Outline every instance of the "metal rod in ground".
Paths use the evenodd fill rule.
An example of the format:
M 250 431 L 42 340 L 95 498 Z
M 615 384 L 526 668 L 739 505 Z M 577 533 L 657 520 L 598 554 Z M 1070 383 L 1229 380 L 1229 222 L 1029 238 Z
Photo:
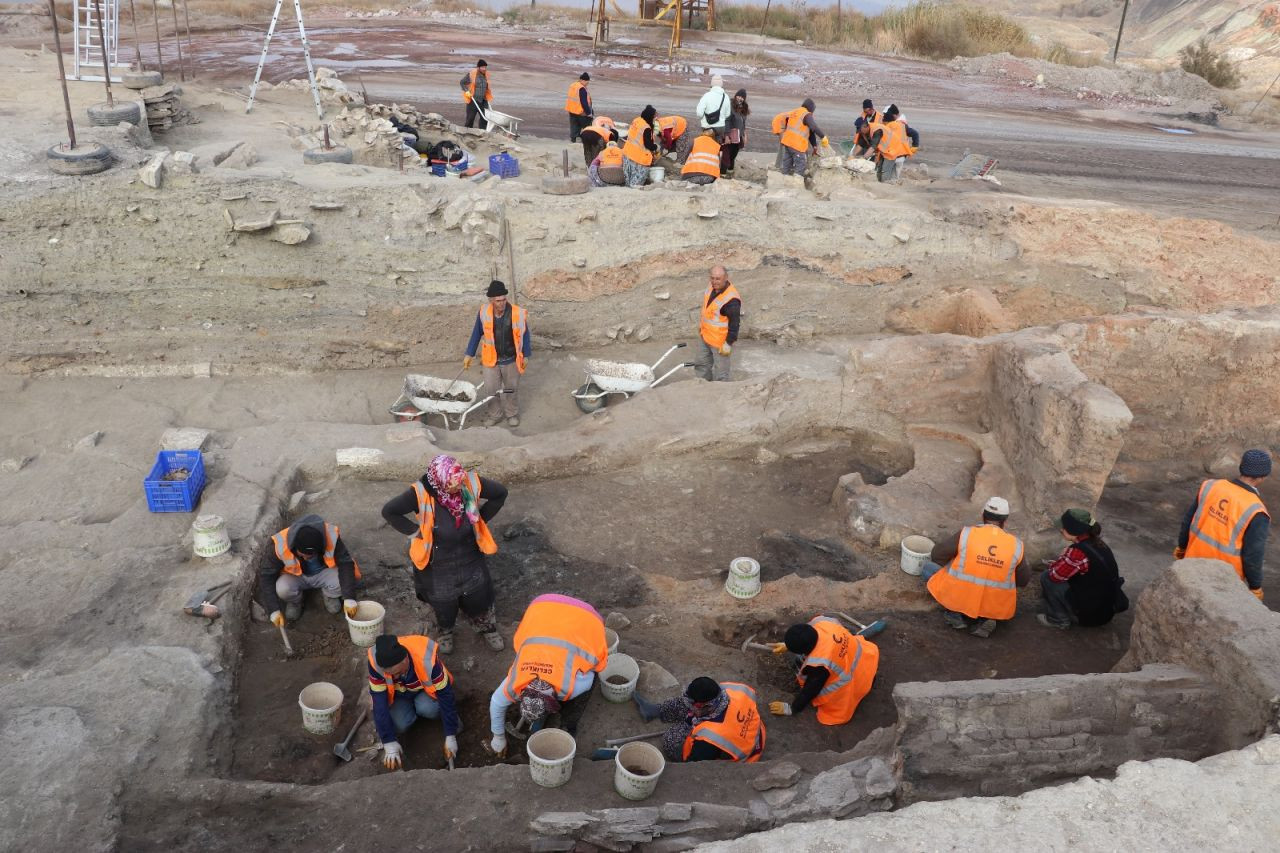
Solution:
M 191 66 L 191 75 L 193 80 L 195 79 L 194 54 L 192 48 L 192 42 L 189 15 L 189 10 L 187 0 L 182 0 L 185 30 L 187 46 L 187 54 L 190 58 Z
M 1118 51 L 1121 43 L 1121 39 L 1130 4 L 1130 0 L 1125 0 L 1119 24 L 1115 45 L 1113 51 L 1112 64 L 1117 63 Z
M 63 59 L 55 4 L 54 0 L 49 0 L 49 5 L 55 45 L 55 53 L 57 61 L 59 77 L 63 98 L 67 128 L 71 149 L 76 148 L 76 139 L 73 118 L 71 109 Z
M 565 178 L 569 177 L 569 153 L 567 149 L 563 149 L 562 153 L 563 155 L 563 174 Z
M 171 9 L 173 20 L 173 38 L 177 49 L 180 73 L 180 80 L 185 82 L 185 63 L 178 22 L 176 2 L 171 2 Z
M 158 17 L 158 4 L 157 0 L 152 0 L 153 12 L 153 20 L 155 31 L 155 41 L 157 52 L 157 63 L 158 69 L 162 76 L 164 72 L 162 54 L 162 47 Z
M 605 743 L 607 747 L 620 746 L 627 743 L 653 739 L 660 737 L 665 734 L 665 730 L 661 730 L 637 735 L 610 739 L 606 739 Z
M 111 86 L 111 79 L 107 46 L 102 19 L 100 0 L 93 0 L 93 10 L 101 48 L 104 73 L 104 83 L 106 91 L 108 108 L 115 106 Z
M 145 70 L 143 64 L 140 51 L 140 40 L 135 11 L 134 0 L 129 0 L 129 6 L 131 23 L 133 32 L 137 70 L 140 72 Z

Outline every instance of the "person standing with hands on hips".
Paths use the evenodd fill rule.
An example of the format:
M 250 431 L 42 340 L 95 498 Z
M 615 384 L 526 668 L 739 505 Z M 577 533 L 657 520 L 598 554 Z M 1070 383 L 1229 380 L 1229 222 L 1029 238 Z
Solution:
M 699 329 L 700 341 L 694 362 L 696 375 L 708 381 L 730 381 L 730 359 L 732 348 L 738 337 L 740 326 L 741 296 L 729 280 L 725 266 L 717 265 L 711 269 L 709 282 L 701 308 Z
M 508 427 L 519 426 L 517 394 L 520 376 L 524 372 L 531 353 L 531 337 L 528 326 L 528 316 L 525 310 L 508 301 L 508 290 L 502 281 L 492 279 L 486 294 L 489 300 L 479 311 L 464 355 L 463 370 L 470 368 L 478 348 L 480 353 L 485 385 L 496 398 L 491 402 L 485 425 L 497 425 L 505 416 Z

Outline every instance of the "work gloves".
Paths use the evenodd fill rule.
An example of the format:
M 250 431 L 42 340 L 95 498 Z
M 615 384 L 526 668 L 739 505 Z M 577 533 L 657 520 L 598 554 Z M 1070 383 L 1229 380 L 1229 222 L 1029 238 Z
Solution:
M 401 745 L 395 741 L 384 744 L 383 766 L 390 771 L 402 768 L 402 761 L 403 751 Z
M 1255 589 L 1251 589 L 1250 592 L 1260 600 L 1260 601 L 1264 599 L 1264 593 L 1262 588 Z
M 469 369 L 473 362 L 473 356 L 464 356 L 463 363 L 463 370 Z
M 779 655 L 785 653 L 787 650 L 787 645 L 783 642 L 770 643 L 772 654 Z
M 788 702 L 778 701 L 770 702 L 769 709 L 773 715 L 784 716 L 788 716 L 792 715 L 792 708 Z
M 355 618 L 358 604 L 356 600 L 352 599 L 344 599 L 343 604 L 343 609 L 347 617 L 351 618 Z
M 731 352 L 731 345 L 727 343 L 721 345 L 719 349 L 719 353 L 723 356 L 729 356 Z
M 495 757 L 501 758 L 505 757 L 507 746 L 507 740 L 504 734 L 494 734 L 488 745 L 489 749 Z
M 455 735 L 450 735 L 445 738 L 443 750 L 446 760 L 450 760 L 457 756 L 458 750 L 457 740 Z
M 275 610 L 270 615 L 269 619 L 274 626 L 279 628 L 285 626 L 285 618 L 281 610 Z
M 1185 547 L 1174 547 L 1173 554 L 1174 558 L 1179 560 L 1185 558 Z
M 821 146 L 824 148 L 829 148 L 830 146 L 829 138 L 823 137 L 821 141 Z

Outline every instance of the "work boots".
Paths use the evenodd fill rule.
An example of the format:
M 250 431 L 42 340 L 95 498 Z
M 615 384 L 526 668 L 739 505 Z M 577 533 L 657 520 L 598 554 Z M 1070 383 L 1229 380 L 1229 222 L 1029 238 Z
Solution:
M 334 598 L 324 597 L 324 606 L 326 611 L 330 614 L 336 614 L 342 611 L 342 598 Z
M 447 654 L 451 654 L 454 650 L 454 637 L 452 629 L 445 631 L 442 630 L 437 639 L 440 653 Z
M 284 615 L 287 622 L 293 622 L 297 620 L 301 617 L 303 608 L 301 601 L 294 602 L 285 602 Z
M 980 638 L 989 638 L 998 625 L 995 619 L 985 619 L 978 622 L 971 632 L 972 635 Z
M 489 632 L 482 634 L 483 637 L 491 650 L 496 651 L 501 651 L 506 647 L 502 636 L 496 631 Z

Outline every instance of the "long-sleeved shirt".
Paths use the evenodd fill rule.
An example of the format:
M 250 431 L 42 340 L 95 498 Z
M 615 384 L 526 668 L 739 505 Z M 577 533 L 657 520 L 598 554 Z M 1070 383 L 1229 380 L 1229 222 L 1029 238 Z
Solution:
M 702 129 L 714 128 L 719 129 L 724 127 L 731 107 L 731 102 L 722 86 L 714 86 L 700 98 L 697 107 L 697 113 Z M 716 112 L 718 108 L 719 112 L 716 122 L 708 122 L 707 114 Z
M 384 744 L 397 740 L 397 733 L 391 716 L 386 677 L 370 663 L 368 667 L 369 688 L 371 696 L 374 722 L 380 741 Z M 456 702 L 449 675 L 442 662 L 437 659 L 430 674 L 432 684 L 440 710 L 446 736 L 458 734 L 460 728 L 460 722 L 456 707 Z M 423 691 L 424 686 L 419 680 L 415 666 L 411 662 L 405 673 L 392 679 L 396 694 L 395 702 L 414 702 L 417 695 Z
M 516 358 L 514 347 L 514 334 L 511 327 L 512 312 L 509 307 L 500 317 L 495 311 L 494 320 L 494 346 L 497 351 L 499 363 L 509 363 Z M 465 353 L 469 357 L 475 356 L 483 336 L 483 326 L 478 312 Z M 526 327 L 521 346 L 522 353 L 526 359 L 531 358 L 531 333 L 526 314 Z M 509 352 L 510 356 L 504 356 L 504 352 Z
M 382 516 L 392 528 L 406 536 L 416 536 L 420 529 L 416 520 L 417 498 L 414 489 L 410 488 L 388 501 L 381 510 Z M 501 483 L 481 476 L 479 480 L 481 488 L 477 498 L 485 501 L 479 508 L 479 515 L 487 523 L 501 510 L 508 496 L 508 490 Z M 437 527 L 456 528 L 452 515 L 446 510 L 440 509 L 436 514 Z M 434 497 L 436 493 L 425 474 L 420 481 L 430 494 Z M 435 530 L 436 537 L 433 543 L 435 550 L 440 547 L 440 533 L 445 531 Z
M 826 135 L 817 124 L 813 112 L 807 112 L 803 120 L 803 124 L 810 130 L 809 139 L 810 147 L 816 148 L 820 142 Z
M 488 88 L 487 71 L 485 73 L 476 73 L 475 88 L 473 99 L 473 103 L 484 104 Z M 464 92 L 470 91 L 471 85 L 471 71 L 468 71 L 461 79 L 460 83 L 461 87 Z
M 507 710 L 513 703 L 506 695 L 505 688 L 510 678 L 510 672 L 494 691 L 491 696 L 490 705 L 490 711 L 491 733 L 496 734 L 504 734 L 504 726 Z M 595 673 L 591 671 L 576 673 L 572 696 L 578 697 L 594 688 Z
M 580 103 L 583 110 L 582 118 L 589 118 L 593 117 L 593 109 L 590 100 L 587 87 L 585 85 L 580 87 L 578 91 Z
M 274 548 L 268 546 L 259 571 L 259 589 L 258 600 L 266 610 L 270 613 L 281 609 L 281 603 L 275 588 L 276 580 L 284 570 L 284 564 L 276 554 Z M 356 593 L 355 562 L 340 536 L 335 544 L 334 555 L 343 597 L 354 600 Z M 321 557 L 318 556 L 309 561 L 302 561 L 304 574 L 311 574 L 326 568 Z
M 728 320 L 728 335 L 726 339 L 726 344 L 733 345 L 739 336 L 740 324 L 741 300 L 734 298 L 724 304 L 719 313 Z M 709 305 L 719 295 L 713 291 L 708 296 L 705 304 Z
M 944 567 L 958 555 L 961 532 L 960 530 L 951 538 L 942 540 L 935 545 L 931 553 L 931 560 L 938 565 Z M 1015 582 L 1018 587 L 1026 586 L 1030 579 L 1030 568 L 1026 561 L 1025 553 L 1015 568 Z
M 1270 519 L 1266 514 L 1258 513 L 1251 521 L 1245 531 L 1241 549 L 1241 559 L 1246 582 L 1251 590 L 1261 589 L 1263 581 L 1263 566 Z M 1193 520 L 1199 503 L 1199 491 L 1184 515 L 1178 539 L 1178 547 L 1186 549 Z M 1237 478 L 1230 481 L 1235 485 L 1257 494 L 1258 490 Z
M 723 692 L 707 707 L 703 707 L 701 715 L 695 716 L 691 702 L 683 695 L 662 702 L 659 707 L 658 720 L 673 725 L 664 733 L 662 750 L 668 760 L 690 762 L 710 760 L 732 760 L 733 756 L 713 744 L 703 740 L 694 740 L 687 758 L 683 756 L 683 746 L 695 726 L 703 722 L 722 722 L 728 709 L 729 697 Z
M 812 703 L 831 677 L 831 673 L 825 666 L 805 666 L 800 672 L 803 682 L 800 689 L 796 694 L 791 703 L 792 714 L 797 714 Z
M 1065 583 L 1078 574 L 1088 571 L 1088 559 L 1084 552 L 1075 546 L 1069 546 L 1062 554 L 1051 562 L 1046 570 L 1049 580 L 1055 583 Z

